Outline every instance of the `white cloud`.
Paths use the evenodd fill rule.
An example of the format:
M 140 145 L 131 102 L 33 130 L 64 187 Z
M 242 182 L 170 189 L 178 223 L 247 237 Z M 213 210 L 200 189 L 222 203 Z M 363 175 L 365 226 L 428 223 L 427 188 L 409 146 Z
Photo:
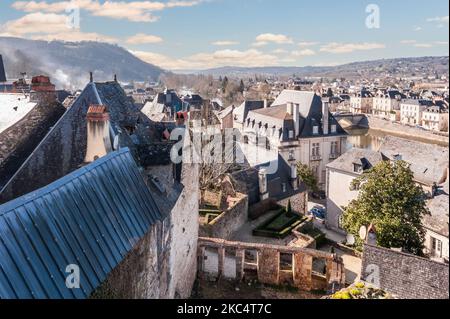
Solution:
M 200 53 L 183 58 L 174 58 L 161 54 L 151 52 L 139 51 L 130 51 L 139 58 L 145 61 L 170 70 L 183 69 L 204 69 L 225 66 L 246 66 L 250 67 L 263 66 L 273 66 L 278 65 L 279 62 L 277 57 L 254 49 L 243 51 L 226 49 L 228 50 L 221 50 L 210 53 Z
M 221 41 L 216 41 L 212 43 L 212 45 L 219 46 L 230 46 L 237 45 L 240 43 L 236 41 L 223 40 Z
M 316 52 L 310 49 L 303 49 L 305 50 L 295 51 L 291 52 L 292 56 L 299 57 L 308 56 L 312 56 L 316 54 Z
M 449 42 L 447 41 L 436 41 L 435 44 L 438 45 L 444 45 L 448 46 L 449 44 Z
M 385 44 L 379 43 L 341 43 L 333 42 L 322 46 L 320 49 L 321 52 L 336 53 L 334 54 L 350 53 L 356 51 L 365 51 L 378 49 L 382 49 L 386 47 Z
M 414 27 L 413 31 L 417 31 L 416 32 L 423 30 L 423 28 L 419 26 L 415 27 Z
M 88 33 L 82 32 L 81 30 L 70 27 L 69 21 L 67 16 L 53 13 L 34 12 L 26 15 L 16 20 L 11 20 L 0 26 L 0 35 L 6 36 L 25 37 L 37 40 L 44 40 L 49 41 L 53 40 L 74 41 L 97 41 L 115 43 L 119 41 L 113 37 L 90 32 Z
M 256 37 L 256 42 L 252 45 L 257 47 L 264 46 L 270 43 L 283 44 L 292 44 L 293 40 L 287 36 L 282 34 L 264 33 L 266 34 L 261 34 Z
M 96 16 L 108 17 L 115 19 L 126 19 L 135 22 L 155 22 L 160 18 L 153 15 L 153 12 L 178 7 L 191 7 L 199 4 L 205 0 L 179 1 L 171 1 L 167 2 L 151 1 L 134 1 L 130 2 L 120 1 L 114 1 L 108 0 L 102 3 L 97 0 L 72 0 L 70 1 L 62 1 L 50 3 L 46 1 L 17 1 L 12 4 L 12 7 L 18 10 L 26 12 L 36 12 L 59 13 L 65 12 L 66 9 L 76 7 L 87 11 Z
M 414 44 L 418 41 L 414 40 L 403 40 L 399 42 L 402 44 Z
M 7 33 L 15 35 L 32 34 L 41 33 L 55 33 L 69 31 L 70 29 L 68 22 L 68 18 L 64 15 L 60 15 L 52 13 L 45 13 L 38 12 L 34 13 L 28 14 L 16 20 L 11 20 L 0 26 L 0 32 Z
M 139 33 L 126 39 L 126 43 L 131 44 L 150 44 L 159 43 L 163 42 L 163 39 L 161 37 L 153 35 L 150 35 L 142 33 Z
M 430 18 L 427 19 L 427 22 L 432 22 L 445 23 L 449 24 L 449 16 L 447 16 L 449 15 L 445 16 Z
M 307 47 L 314 46 L 319 44 L 319 42 L 309 42 L 305 41 L 303 42 L 299 42 L 298 45 L 300 47 Z
M 273 50 L 272 53 L 277 54 L 284 54 L 288 53 L 288 51 L 284 49 L 275 49 L 277 50 Z
M 433 45 L 429 43 L 416 43 L 415 42 L 414 47 L 421 48 L 429 48 L 433 47 Z

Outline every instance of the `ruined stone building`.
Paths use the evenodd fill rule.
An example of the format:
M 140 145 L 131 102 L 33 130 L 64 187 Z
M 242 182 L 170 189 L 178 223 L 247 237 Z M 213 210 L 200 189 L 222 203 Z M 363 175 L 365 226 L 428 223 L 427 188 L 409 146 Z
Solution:
M 167 128 L 152 122 L 133 105 L 117 82 L 95 83 L 91 81 L 3 188 L 0 195 L 4 204 L 0 206 L 0 236 L 2 243 L 0 263 L 0 298 L 77 298 L 100 297 L 143 298 L 189 298 L 196 275 L 196 258 L 198 231 L 198 168 L 185 162 L 174 166 L 168 156 L 172 143 L 163 138 L 163 133 Z M 80 267 L 80 289 L 68 289 L 65 283 L 67 266 L 73 264 Z M 31 251 L 29 242 L 36 243 Z

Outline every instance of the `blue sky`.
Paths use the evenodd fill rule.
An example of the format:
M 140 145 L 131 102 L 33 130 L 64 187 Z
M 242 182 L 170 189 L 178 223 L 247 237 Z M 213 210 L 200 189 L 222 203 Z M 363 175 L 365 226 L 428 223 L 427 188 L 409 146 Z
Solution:
M 65 0 L 29 1 L 1 0 L 0 35 L 35 39 L 96 40 L 116 43 L 126 48 L 144 60 L 169 69 L 201 69 L 228 65 L 243 66 L 275 66 L 333 65 L 356 61 L 383 58 L 434 55 L 448 55 L 449 21 L 449 5 L 447 0 L 345 0 L 340 1 L 328 0 L 314 1 L 292 0 L 206 0 L 148 1 L 126 0 L 119 1 L 83 0 L 72 0 L 79 11 L 68 10 L 70 2 Z M 375 4 L 379 9 L 379 28 L 367 28 L 366 23 L 367 14 L 366 7 L 370 4 Z M 68 15 L 78 16 L 72 12 L 79 12 L 80 23 L 68 24 Z

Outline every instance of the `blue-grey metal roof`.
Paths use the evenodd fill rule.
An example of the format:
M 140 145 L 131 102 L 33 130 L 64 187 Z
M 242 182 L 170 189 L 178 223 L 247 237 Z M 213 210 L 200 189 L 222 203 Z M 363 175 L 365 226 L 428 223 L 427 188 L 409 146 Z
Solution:
M 0 206 L 0 298 L 86 298 L 105 280 L 109 272 L 118 265 L 133 247 L 147 232 L 152 224 L 163 218 L 128 149 L 121 149 L 77 170 L 45 187 L 11 201 Z M 68 264 L 77 264 L 80 270 L 80 289 L 70 289 L 65 286 L 66 277 L 70 274 L 65 272 Z

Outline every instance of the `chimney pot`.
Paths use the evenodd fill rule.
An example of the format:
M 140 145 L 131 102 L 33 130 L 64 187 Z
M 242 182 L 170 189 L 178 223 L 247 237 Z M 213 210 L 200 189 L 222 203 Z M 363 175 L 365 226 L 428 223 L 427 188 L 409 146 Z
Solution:
M 90 73 L 90 81 L 92 84 L 93 80 L 93 72 L 92 71 L 88 73 Z

